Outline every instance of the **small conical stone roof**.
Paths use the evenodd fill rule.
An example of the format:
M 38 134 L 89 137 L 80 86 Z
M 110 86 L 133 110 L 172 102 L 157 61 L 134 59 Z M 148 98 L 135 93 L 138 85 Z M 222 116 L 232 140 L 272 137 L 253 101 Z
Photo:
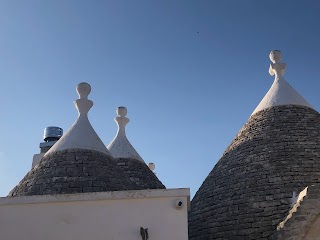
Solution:
M 129 120 L 126 116 L 127 112 L 127 108 L 122 106 L 118 108 L 116 112 L 118 116 L 114 119 L 118 126 L 118 130 L 116 135 L 112 142 L 107 147 L 115 159 L 118 165 L 126 174 L 137 190 L 140 189 L 164 189 L 165 187 L 162 183 L 153 172 L 149 168 L 145 163 L 145 162 L 131 144 L 127 138 L 125 128 Z
M 87 114 L 93 103 L 87 98 L 91 88 L 89 84 L 85 83 L 80 83 L 77 87 L 77 91 L 79 95 L 79 99 L 75 101 L 75 105 L 79 113 L 78 119 L 66 133 L 44 156 L 41 160 L 20 182 L 10 193 L 9 196 L 36 195 L 74 193 L 110 191 L 129 190 L 133 190 L 134 186 L 129 178 L 117 164 L 92 127 L 88 119 Z
M 189 218 L 189 239 L 268 239 L 275 233 L 277 226 L 287 215 L 291 207 L 292 192 L 298 193 L 308 185 L 320 182 L 320 114 L 308 106 L 301 104 L 288 103 L 283 105 L 269 106 L 254 113 L 242 128 L 226 150 L 221 158 L 209 174 L 192 200 Z
M 117 165 L 112 157 L 99 151 L 83 149 L 67 149 L 44 156 L 38 165 L 31 169 L 15 188 L 9 193 L 9 196 L 43 195 L 52 194 L 84 193 L 89 192 L 122 191 L 120 190 L 134 190 L 133 185 L 127 176 Z

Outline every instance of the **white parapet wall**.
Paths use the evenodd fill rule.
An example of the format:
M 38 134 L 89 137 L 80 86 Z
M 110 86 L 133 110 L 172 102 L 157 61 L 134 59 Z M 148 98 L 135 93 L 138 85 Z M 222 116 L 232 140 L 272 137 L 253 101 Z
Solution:
M 190 204 L 190 193 L 189 189 L 174 189 L 152 190 L 147 190 L 106 192 L 56 195 L 13 197 L 0 198 L 0 239 L 3 240 L 75 240 L 137 240 L 146 239 L 141 236 L 140 228 L 148 229 L 149 240 L 188 240 L 188 211 Z

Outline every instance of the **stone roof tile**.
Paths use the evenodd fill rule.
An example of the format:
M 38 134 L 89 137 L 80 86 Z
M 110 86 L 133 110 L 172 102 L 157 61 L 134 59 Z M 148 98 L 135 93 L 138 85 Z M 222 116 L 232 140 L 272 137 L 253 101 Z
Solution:
M 44 156 L 40 163 L 32 169 L 27 174 L 13 190 L 9 194 L 9 196 L 39 195 L 91 192 L 117 191 L 126 190 L 133 190 L 137 189 L 126 174 L 118 167 L 114 159 L 110 156 L 99 151 L 83 149 L 67 149 Z
M 165 187 L 162 183 L 157 177 L 149 168 L 146 164 L 140 161 L 135 159 L 125 158 L 118 158 L 116 160 L 118 167 L 122 169 L 129 178 L 135 187 L 135 189 L 165 189 Z

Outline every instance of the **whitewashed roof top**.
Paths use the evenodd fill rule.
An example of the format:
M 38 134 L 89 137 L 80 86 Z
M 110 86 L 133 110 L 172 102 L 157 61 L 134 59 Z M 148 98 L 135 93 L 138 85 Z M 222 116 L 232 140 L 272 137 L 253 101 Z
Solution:
M 101 152 L 111 155 L 91 125 L 88 118 L 88 112 L 93 105 L 92 101 L 88 99 L 88 96 L 91 91 L 91 86 L 87 83 L 82 82 L 78 84 L 76 88 L 79 98 L 73 103 L 77 109 L 79 114 L 77 119 L 73 125 L 69 129 L 49 150 L 45 155 L 55 152 L 67 149 L 75 149 L 73 148 L 94 150 Z
M 126 125 L 129 121 L 129 119 L 125 117 L 127 113 L 127 109 L 124 107 L 118 107 L 117 111 L 116 112 L 118 116 L 114 119 L 118 126 L 118 130 L 116 135 L 114 139 L 112 141 L 107 147 L 108 149 L 111 153 L 114 158 L 131 158 L 145 162 L 142 158 L 134 148 L 129 141 L 126 136 L 125 127 Z
M 299 105 L 308 107 L 313 108 L 283 77 L 286 69 L 286 63 L 280 63 L 282 56 L 280 50 L 273 50 L 269 55 L 272 62 L 269 68 L 269 72 L 271 76 L 275 75 L 274 81 L 271 87 L 267 93 L 253 112 L 252 115 L 264 109 L 276 106 L 285 105 Z

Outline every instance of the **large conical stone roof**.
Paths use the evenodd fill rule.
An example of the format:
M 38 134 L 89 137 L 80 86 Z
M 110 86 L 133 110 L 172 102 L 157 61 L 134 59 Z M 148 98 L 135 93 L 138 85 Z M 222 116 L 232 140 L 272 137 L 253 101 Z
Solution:
M 191 211 L 189 217 L 189 239 L 195 240 L 206 239 L 268 239 L 276 231 L 276 227 L 289 212 L 291 205 L 291 198 L 294 191 L 298 193 L 308 185 L 320 182 L 320 114 L 313 109 L 302 104 L 289 103 L 270 106 L 266 105 L 259 111 L 254 113 L 242 128 L 203 183 L 193 199 L 191 205 Z M 279 80 L 277 75 L 275 81 Z

